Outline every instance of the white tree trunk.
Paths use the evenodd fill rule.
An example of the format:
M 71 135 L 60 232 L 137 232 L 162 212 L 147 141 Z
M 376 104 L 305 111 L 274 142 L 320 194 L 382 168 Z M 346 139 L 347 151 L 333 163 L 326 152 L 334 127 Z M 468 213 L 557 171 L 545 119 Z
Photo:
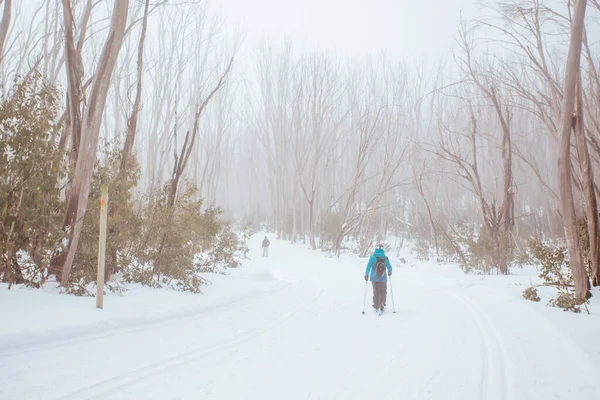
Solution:
M 573 116 L 575 105 L 577 76 L 579 72 L 586 3 L 586 0 L 576 0 L 574 15 L 571 25 L 570 42 L 565 72 L 560 137 L 560 153 L 558 161 L 561 208 L 571 267 L 573 275 L 576 295 L 580 298 L 584 299 L 589 297 L 589 280 L 583 264 L 579 239 L 577 231 L 576 219 L 577 219 L 574 205 L 572 185 L 571 158 L 570 150 L 571 146 L 571 131 L 573 127 Z
M 67 285 L 83 226 L 83 221 L 87 208 L 93 171 L 97 156 L 97 148 L 101 124 L 111 79 L 123 40 L 127 20 L 129 0 L 115 0 L 109 34 L 106 41 L 96 70 L 90 95 L 88 101 L 88 106 L 83 113 L 81 143 L 79 149 L 73 180 L 67 204 L 67 225 L 70 230 L 71 237 L 65 261 L 62 267 L 61 284 Z

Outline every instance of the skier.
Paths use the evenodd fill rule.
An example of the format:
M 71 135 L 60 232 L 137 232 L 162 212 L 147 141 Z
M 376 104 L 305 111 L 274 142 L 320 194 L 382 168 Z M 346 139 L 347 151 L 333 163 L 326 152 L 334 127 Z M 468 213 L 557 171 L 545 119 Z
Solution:
M 262 244 L 263 253 L 263 257 L 268 257 L 268 248 L 270 244 L 269 240 L 268 240 L 267 236 L 265 236 L 263 241 Z
M 373 307 L 377 312 L 379 314 L 383 313 L 386 304 L 387 290 L 387 277 L 392 274 L 392 267 L 387 256 L 386 256 L 382 245 L 378 245 L 376 249 L 369 259 L 364 276 L 365 281 L 371 280 L 373 288 Z M 386 277 L 386 268 L 387 270 L 387 275 Z

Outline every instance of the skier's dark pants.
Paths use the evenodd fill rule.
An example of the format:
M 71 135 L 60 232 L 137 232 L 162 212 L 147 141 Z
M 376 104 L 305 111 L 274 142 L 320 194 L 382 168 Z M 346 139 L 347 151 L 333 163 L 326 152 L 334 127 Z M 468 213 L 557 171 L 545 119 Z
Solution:
M 376 310 L 380 308 L 386 304 L 387 290 L 387 282 L 372 282 L 373 290 L 373 306 Z

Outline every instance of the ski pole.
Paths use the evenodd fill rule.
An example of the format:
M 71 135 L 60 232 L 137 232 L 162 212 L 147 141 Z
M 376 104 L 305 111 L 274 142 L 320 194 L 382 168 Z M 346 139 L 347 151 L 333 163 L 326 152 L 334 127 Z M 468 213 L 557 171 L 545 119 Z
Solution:
M 364 298 L 362 314 L 365 314 L 366 302 L 367 291 L 368 281 L 365 281 L 365 285 Z
M 394 299 L 392 283 L 392 279 L 390 274 L 389 276 L 391 297 L 392 297 L 393 313 L 396 313 Z

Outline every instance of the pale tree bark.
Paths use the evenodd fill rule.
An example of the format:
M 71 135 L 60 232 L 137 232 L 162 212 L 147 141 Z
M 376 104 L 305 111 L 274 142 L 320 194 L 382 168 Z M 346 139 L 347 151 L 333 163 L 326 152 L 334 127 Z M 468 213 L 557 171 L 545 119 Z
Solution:
M 600 156 L 600 146 L 598 134 L 600 134 L 600 79 L 588 43 L 585 29 L 583 40 L 590 78 L 591 94 L 584 99 L 583 88 L 582 71 L 578 77 L 578 97 L 576 106 L 578 119 L 576 129 L 577 144 L 580 164 L 583 175 L 586 202 L 587 218 L 592 274 L 591 278 L 593 286 L 600 286 L 600 224 L 598 212 L 597 189 L 595 185 L 592 160 L 587 147 L 586 132 L 583 116 L 584 107 L 590 117 L 591 124 L 596 133 L 595 138 L 591 130 L 586 130 L 589 134 L 591 148 L 596 150 L 596 155 Z M 595 5 L 600 9 L 597 1 Z M 595 100 L 596 108 L 593 108 Z
M 10 25 L 11 21 L 12 9 L 12 0 L 4 0 L 4 7 L 2 17 L 0 21 L 0 68 L 3 63 L 4 57 L 4 48 Z M 2 4 L 2 0 L 0 0 L 0 5 Z
M 561 207 L 570 261 L 575 287 L 575 294 L 582 299 L 586 299 L 590 296 L 588 276 L 583 264 L 579 239 L 577 229 L 577 219 L 573 197 L 571 163 L 571 131 L 573 127 L 573 114 L 575 110 L 577 77 L 580 69 L 580 61 L 586 4 L 586 0 L 576 0 L 571 29 L 568 54 L 565 71 L 560 136 L 560 155 L 558 160 Z
M 80 147 L 82 124 L 81 104 L 83 99 L 83 90 L 82 86 L 84 72 L 80 46 L 75 44 L 74 35 L 75 24 L 70 0 L 62 0 L 65 37 L 65 43 L 67 78 L 67 113 L 68 123 L 59 145 L 61 149 L 65 148 L 68 135 L 71 139 L 70 166 L 74 168 L 77 160 Z
M 424 158 L 419 168 L 417 170 L 416 159 L 411 165 L 412 167 L 413 181 L 416 188 L 426 207 L 428 217 L 430 225 L 431 235 L 432 240 L 433 240 L 437 256 L 440 252 L 438 241 L 438 238 L 435 220 L 433 216 L 432 208 L 426 194 L 424 186 L 424 178 L 427 173 L 427 160 Z
M 126 170 L 130 167 L 130 160 L 133 150 L 137 129 L 138 117 L 141 106 L 143 79 L 144 53 L 144 45 L 146 38 L 150 0 L 145 0 L 142 27 L 138 46 L 137 61 L 137 71 L 136 94 L 131 113 L 127 123 L 127 133 L 123 151 L 120 174 L 124 174 Z
M 598 210 L 595 190 L 594 187 L 594 176 L 587 144 L 586 140 L 584 118 L 583 114 L 584 110 L 582 88 L 581 71 L 579 71 L 577 78 L 577 95 L 575 111 L 575 125 L 574 132 L 576 141 L 578 157 L 581 170 L 583 191 L 585 202 L 587 218 L 587 226 L 589 238 L 589 257 L 591 262 L 592 284 L 597 287 L 600 283 L 598 279 L 600 274 L 599 267 L 600 255 L 598 250 L 599 231 Z
M 144 44 L 146 38 L 147 24 L 149 12 L 149 0 L 145 0 L 141 31 L 137 49 L 136 92 L 130 115 L 127 121 L 127 125 L 126 136 L 122 154 L 121 163 L 114 187 L 117 191 L 130 190 L 130 185 L 126 182 L 128 173 L 133 166 L 132 157 L 137 129 L 138 121 L 138 117 L 141 107 L 142 96 Z M 113 98 L 114 102 L 115 120 L 114 134 L 117 135 L 121 132 L 121 115 L 127 112 L 128 104 L 120 95 L 121 83 L 121 75 L 128 76 L 127 69 L 133 58 L 129 56 L 129 48 L 127 45 L 121 57 L 123 60 L 121 69 L 115 72 L 112 85 L 114 90 Z M 111 254 L 107 258 L 107 263 L 105 269 L 105 282 L 109 281 L 112 274 L 117 271 L 118 267 L 117 263 L 118 257 L 121 247 L 117 244 L 110 249 Z M 118 215 L 123 205 L 116 202 L 111 202 L 109 206 L 109 220 Z M 108 232 L 109 236 L 114 235 L 118 235 L 121 230 L 121 226 L 110 226 Z M 126 79 L 126 86 L 130 87 L 129 79 Z
M 97 156 L 97 149 L 103 113 L 112 75 L 124 37 L 128 12 L 129 0 L 115 0 L 111 21 L 110 30 L 97 66 L 87 106 L 82 119 L 82 132 L 76 166 L 70 192 L 67 202 L 67 208 L 65 220 L 65 226 L 71 236 L 60 279 L 62 285 L 67 285 L 83 227 L 83 221 L 87 208 L 93 171 Z M 68 4 L 68 0 L 64 0 Z

